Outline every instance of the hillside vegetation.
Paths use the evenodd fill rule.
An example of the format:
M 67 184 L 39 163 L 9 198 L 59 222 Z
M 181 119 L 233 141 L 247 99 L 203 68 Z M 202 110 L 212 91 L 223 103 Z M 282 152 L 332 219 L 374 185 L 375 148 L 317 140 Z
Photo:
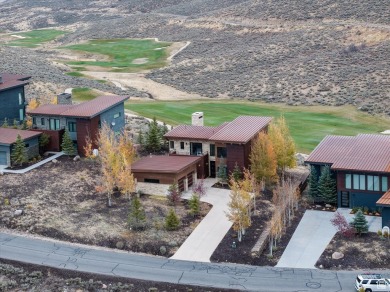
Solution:
M 273 102 L 280 102 L 291 105 L 352 105 L 364 112 L 390 114 L 390 0 L 357 0 L 352 2 L 348 0 L 292 0 L 258 1 L 226 0 L 174 0 L 91 1 L 81 0 L 57 1 L 19 0 L 4 3 L 0 9 L 0 30 L 9 32 L 53 26 L 72 31 L 59 39 L 60 45 L 72 45 L 91 39 L 132 38 L 145 38 L 156 37 L 165 42 L 189 41 L 190 45 L 173 59 L 167 67 L 149 72 L 147 77 L 186 92 L 196 93 L 206 97 L 245 99 Z M 0 53 L 0 62 L 11 63 L 15 60 L 4 60 Z

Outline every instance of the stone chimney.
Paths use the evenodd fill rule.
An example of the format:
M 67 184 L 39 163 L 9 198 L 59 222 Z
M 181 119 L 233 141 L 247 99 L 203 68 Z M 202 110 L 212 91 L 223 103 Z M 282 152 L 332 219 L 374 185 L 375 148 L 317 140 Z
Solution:
M 196 112 L 192 114 L 192 125 L 197 126 L 204 126 L 204 121 L 203 112 Z
M 72 95 L 69 93 L 62 93 L 58 95 L 57 96 L 57 104 L 70 104 L 71 106 L 72 102 Z

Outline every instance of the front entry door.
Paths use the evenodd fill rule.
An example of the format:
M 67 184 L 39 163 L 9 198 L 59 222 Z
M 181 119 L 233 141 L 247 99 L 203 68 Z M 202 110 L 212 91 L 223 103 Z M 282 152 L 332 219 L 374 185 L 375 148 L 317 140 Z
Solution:
M 215 162 L 216 161 L 210 161 L 210 177 L 214 178 L 216 177 Z
M 346 192 L 342 191 L 341 194 L 341 207 L 348 208 L 350 207 L 349 196 L 349 192 Z

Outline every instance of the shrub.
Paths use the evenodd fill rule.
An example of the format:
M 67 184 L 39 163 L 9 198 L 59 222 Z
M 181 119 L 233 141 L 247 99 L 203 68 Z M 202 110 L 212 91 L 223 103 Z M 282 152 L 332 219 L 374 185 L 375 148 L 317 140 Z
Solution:
M 189 201 L 190 213 L 192 216 L 196 216 L 199 215 L 200 211 L 200 202 L 199 197 L 195 194 L 193 194 Z
M 334 216 L 331 220 L 332 225 L 336 227 L 339 232 L 345 237 L 349 238 L 353 236 L 355 229 L 349 224 L 348 223 L 346 219 L 341 213 L 337 212 L 336 212 Z
M 378 230 L 377 232 L 378 236 L 382 236 L 382 230 Z
M 177 184 L 173 184 L 169 186 L 168 193 L 167 197 L 170 203 L 171 204 L 175 206 L 180 202 L 181 198 L 181 193 L 178 188 Z
M 131 203 L 130 207 L 130 211 L 128 219 L 128 224 L 130 228 L 130 229 L 137 230 L 142 230 L 146 228 L 146 219 L 145 212 L 140 201 L 137 197 L 134 197 Z
M 366 233 L 368 230 L 368 223 L 366 219 L 361 210 L 358 210 L 358 211 L 355 215 L 352 222 L 350 224 L 356 231 L 360 236 L 362 233 Z
M 165 225 L 166 229 L 171 231 L 172 230 L 177 230 L 180 224 L 180 221 L 177 215 L 173 209 L 171 208 L 165 220 Z

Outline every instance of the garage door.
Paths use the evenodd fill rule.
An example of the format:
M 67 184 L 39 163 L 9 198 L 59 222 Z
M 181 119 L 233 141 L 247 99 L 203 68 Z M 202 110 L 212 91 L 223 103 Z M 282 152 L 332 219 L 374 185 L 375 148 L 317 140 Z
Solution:
M 178 180 L 178 187 L 180 192 L 183 192 L 185 190 L 184 185 L 184 181 L 185 177 L 184 177 Z
M 187 175 L 188 183 L 188 187 L 191 187 L 193 184 L 193 178 L 194 172 L 192 172 Z
M 7 165 L 7 155 L 5 151 L 0 151 L 0 165 Z

